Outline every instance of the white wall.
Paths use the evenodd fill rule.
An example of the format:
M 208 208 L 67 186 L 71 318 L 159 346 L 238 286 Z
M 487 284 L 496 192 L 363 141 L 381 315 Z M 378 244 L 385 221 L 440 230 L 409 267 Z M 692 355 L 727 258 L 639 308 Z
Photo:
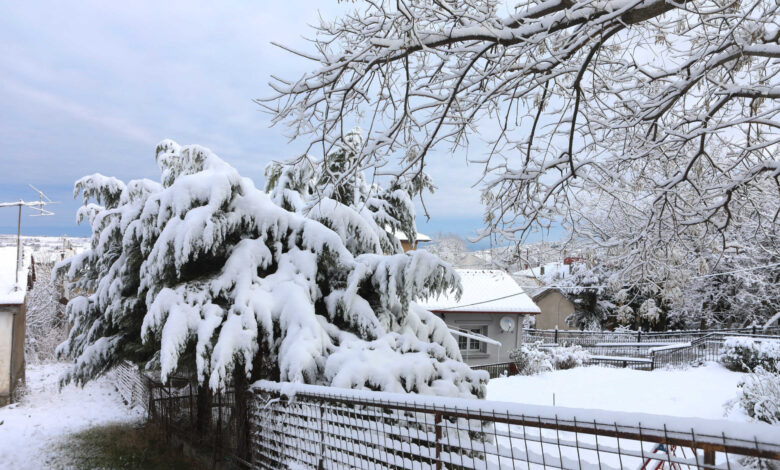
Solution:
M 487 344 L 486 353 L 476 352 L 462 353 L 464 361 L 470 365 L 478 365 L 509 361 L 509 352 L 521 343 L 522 315 L 516 314 L 484 313 L 452 313 L 448 312 L 439 314 L 447 324 L 464 329 L 487 325 L 487 337 L 502 343 L 500 349 L 497 345 Z M 508 333 L 501 330 L 499 323 L 504 316 L 510 316 L 515 322 L 515 327 L 513 331 Z
M 6 397 L 10 395 L 11 358 L 12 344 L 13 316 L 12 312 L 3 310 L 0 306 L 0 397 Z

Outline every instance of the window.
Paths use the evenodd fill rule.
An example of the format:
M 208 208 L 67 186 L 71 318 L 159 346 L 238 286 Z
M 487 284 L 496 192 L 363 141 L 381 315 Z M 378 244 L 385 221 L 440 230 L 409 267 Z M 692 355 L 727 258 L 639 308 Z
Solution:
M 458 336 L 459 349 L 463 352 L 470 353 L 487 353 L 487 343 L 475 339 L 462 336 Z M 483 326 L 475 327 L 465 327 L 464 330 L 477 335 L 487 336 L 488 329 L 487 324 Z

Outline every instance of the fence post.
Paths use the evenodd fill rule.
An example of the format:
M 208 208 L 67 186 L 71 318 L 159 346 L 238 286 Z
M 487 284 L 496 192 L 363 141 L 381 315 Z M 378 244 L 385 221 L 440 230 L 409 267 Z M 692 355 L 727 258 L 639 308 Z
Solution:
M 641 341 L 641 330 L 638 330 L 637 335 L 637 342 L 640 343 Z
M 558 341 L 558 330 L 557 325 L 554 332 L 554 341 L 557 345 Z
M 324 430 L 324 417 L 323 404 L 321 403 L 319 407 L 319 413 L 320 435 L 320 456 L 318 464 L 318 470 L 324 470 L 325 439 Z
M 436 470 L 441 470 L 442 466 L 441 455 L 442 447 L 441 443 L 442 435 L 441 423 L 442 419 L 441 413 L 437 412 L 435 414 L 435 434 L 436 442 L 435 446 L 436 464 Z
M 704 449 L 703 463 L 706 465 L 715 465 L 715 451 Z

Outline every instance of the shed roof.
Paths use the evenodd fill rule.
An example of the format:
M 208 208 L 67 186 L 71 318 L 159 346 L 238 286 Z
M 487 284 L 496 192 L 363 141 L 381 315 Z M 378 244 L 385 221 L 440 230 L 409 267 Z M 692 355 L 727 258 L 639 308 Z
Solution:
M 542 313 L 539 308 L 508 273 L 498 270 L 456 269 L 461 279 L 463 290 L 460 300 L 456 300 L 454 294 L 450 293 L 419 302 L 421 306 L 431 311 L 438 312 L 442 311 L 467 313 L 503 313 L 536 314 Z
M 0 247 L 0 305 L 4 305 L 23 304 L 27 289 L 27 273 L 30 261 L 30 256 L 24 256 L 22 266 L 18 276 L 18 286 L 15 282 L 15 275 L 17 250 L 15 246 L 8 246 L 4 247 Z
M 430 237 L 424 234 L 418 232 L 416 235 L 416 240 L 419 242 L 428 242 L 433 240 Z M 401 231 L 395 231 L 393 234 L 398 240 L 403 241 L 408 241 L 407 235 Z

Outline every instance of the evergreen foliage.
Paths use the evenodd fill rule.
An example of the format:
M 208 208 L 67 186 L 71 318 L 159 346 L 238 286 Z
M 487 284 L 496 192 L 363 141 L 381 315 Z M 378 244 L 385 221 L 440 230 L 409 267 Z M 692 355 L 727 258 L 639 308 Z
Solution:
M 161 183 L 138 179 L 127 183 L 97 174 L 78 180 L 74 191 L 85 199 L 78 216 L 92 226 L 91 249 L 59 264 L 57 269 L 82 294 L 68 302 L 67 311 L 74 328 L 58 352 L 76 360 L 66 379 L 84 383 L 126 358 L 160 370 L 164 380 L 175 372 L 195 372 L 200 383 L 221 391 L 236 373 L 251 380 L 267 379 L 402 392 L 474 397 L 484 397 L 486 376 L 463 363 L 457 345 L 443 322 L 413 301 L 460 287 L 457 275 L 448 265 L 426 252 L 401 253 L 392 229 L 414 234 L 414 216 L 409 193 L 431 184 L 425 179 L 395 180 L 387 190 L 338 177 L 341 166 L 351 164 L 348 148 L 359 144 L 358 133 L 346 142 L 341 158 L 329 158 L 323 163 L 304 156 L 296 165 L 276 165 L 268 169 L 270 195 L 257 189 L 252 182 L 207 149 L 164 141 L 157 147 L 156 158 L 161 171 Z

